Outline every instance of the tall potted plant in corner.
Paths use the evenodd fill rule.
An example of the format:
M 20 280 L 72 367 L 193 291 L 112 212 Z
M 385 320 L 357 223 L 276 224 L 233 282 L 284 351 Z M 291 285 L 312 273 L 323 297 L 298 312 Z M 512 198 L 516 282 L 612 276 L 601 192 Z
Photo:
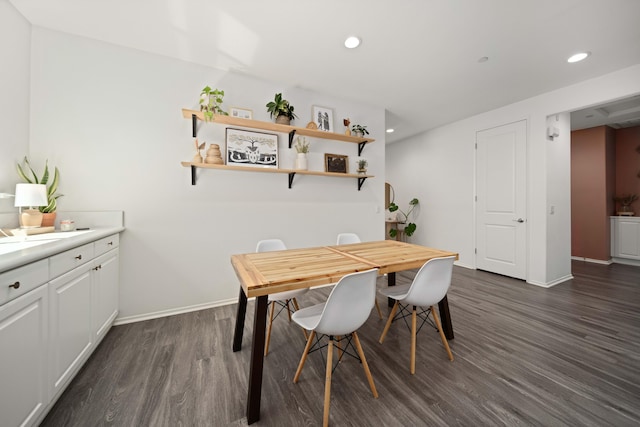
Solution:
M 297 117 L 294 113 L 294 107 L 286 100 L 282 98 L 282 93 L 276 93 L 274 99 L 275 100 L 266 104 L 267 110 L 270 114 L 271 118 L 276 117 L 275 123 L 289 125 L 291 120 L 295 119 Z
M 417 226 L 416 224 L 408 221 L 411 214 L 415 208 L 419 204 L 419 200 L 417 198 L 413 198 L 409 203 L 409 208 L 406 213 L 400 209 L 394 202 L 390 202 L 388 210 L 391 212 L 397 212 L 402 216 L 396 218 L 399 224 L 404 224 L 404 232 L 406 236 L 412 236 L 416 230 Z M 399 231 L 397 227 L 389 229 L 389 235 L 394 238 L 396 237 Z
M 48 205 L 46 206 L 39 207 L 39 211 L 43 213 L 43 218 L 41 226 L 53 226 L 56 218 L 57 200 L 63 194 L 57 194 L 60 174 L 57 167 L 54 168 L 53 178 L 50 181 L 50 177 L 48 165 L 48 159 L 45 163 L 45 167 L 41 177 L 38 176 L 31 166 L 27 157 L 25 156 L 23 160 L 23 166 L 19 163 L 16 165 L 17 173 L 24 182 L 35 184 L 45 184 L 47 189 L 47 197 Z

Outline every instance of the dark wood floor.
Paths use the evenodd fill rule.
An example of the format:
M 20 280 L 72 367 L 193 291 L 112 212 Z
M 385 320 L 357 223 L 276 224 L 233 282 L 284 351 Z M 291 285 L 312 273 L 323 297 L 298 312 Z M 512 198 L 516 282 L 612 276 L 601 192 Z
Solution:
M 546 290 L 520 281 L 488 273 L 456 267 L 449 299 L 455 334 L 451 347 L 456 360 L 449 362 L 435 329 L 424 329 L 418 338 L 417 375 L 409 375 L 409 332 L 403 324 L 395 322 L 382 346 L 377 341 L 384 325 L 374 312 L 359 333 L 380 397 L 374 400 L 359 362 L 346 358 L 333 375 L 331 423 L 337 426 L 497 425 L 570 426 L 640 426 L 640 268 L 616 264 L 609 266 L 573 262 L 574 279 Z M 41 425 L 50 426 L 244 426 L 252 315 L 248 316 L 243 351 L 234 354 L 231 350 L 235 305 L 114 327 Z M 265 370 L 260 426 L 280 426 L 321 425 L 323 406 L 324 368 L 322 355 L 314 353 L 309 358 L 298 384 L 291 383 L 305 340 L 300 330 L 277 318 Z M 303 306 L 324 300 L 328 289 L 313 290 L 300 302 Z M 410 280 L 415 272 L 399 275 L 398 283 Z M 249 302 L 248 313 L 252 313 L 253 304 Z

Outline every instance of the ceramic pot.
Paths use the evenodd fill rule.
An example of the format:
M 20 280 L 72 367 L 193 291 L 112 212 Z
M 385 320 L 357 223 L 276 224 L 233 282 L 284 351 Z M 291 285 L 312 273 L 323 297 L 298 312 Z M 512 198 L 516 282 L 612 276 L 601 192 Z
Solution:
M 278 124 L 289 125 L 290 125 L 290 119 L 288 116 L 284 115 L 280 115 L 278 116 L 277 117 L 275 122 Z
M 41 226 L 44 227 L 50 226 L 54 226 L 55 221 L 56 217 L 56 212 L 53 212 L 49 213 L 43 213 L 42 221 Z
M 308 168 L 308 161 L 306 153 L 297 153 L 297 157 L 295 163 L 295 169 L 298 170 L 307 170 Z

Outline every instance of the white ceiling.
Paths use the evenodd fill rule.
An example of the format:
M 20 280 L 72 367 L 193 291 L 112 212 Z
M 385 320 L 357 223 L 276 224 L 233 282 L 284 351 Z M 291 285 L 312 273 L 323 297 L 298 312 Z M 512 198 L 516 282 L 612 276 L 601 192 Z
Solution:
M 397 131 L 386 136 L 390 142 L 488 110 L 629 66 L 640 63 L 640 0 L 379 0 L 282 0 L 272 1 L 250 0 L 9 0 L 34 25 L 40 26 L 274 81 L 282 85 L 285 97 L 287 87 L 299 87 L 386 108 L 388 125 Z M 342 47 L 345 37 L 353 34 L 362 37 L 362 46 L 352 51 Z M 581 63 L 567 64 L 566 57 L 584 49 L 593 54 Z M 485 62 L 477 62 L 483 56 L 490 58 Z

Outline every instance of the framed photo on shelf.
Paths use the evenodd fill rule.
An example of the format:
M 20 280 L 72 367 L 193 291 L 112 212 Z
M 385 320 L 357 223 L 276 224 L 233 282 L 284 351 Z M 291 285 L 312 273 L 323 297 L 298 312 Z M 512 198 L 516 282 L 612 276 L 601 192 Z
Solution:
M 312 106 L 312 120 L 317 126 L 318 130 L 330 132 L 334 132 L 333 117 L 333 110 L 332 108 L 317 106 Z
M 253 110 L 249 109 L 234 107 L 230 107 L 229 112 L 229 116 L 231 117 L 247 119 L 252 119 L 252 111 Z
M 342 173 L 348 174 L 348 156 L 344 155 L 333 154 L 325 153 L 325 172 Z
M 278 168 L 278 135 L 233 128 L 227 128 L 225 141 L 226 143 L 226 165 L 253 167 L 262 168 Z

